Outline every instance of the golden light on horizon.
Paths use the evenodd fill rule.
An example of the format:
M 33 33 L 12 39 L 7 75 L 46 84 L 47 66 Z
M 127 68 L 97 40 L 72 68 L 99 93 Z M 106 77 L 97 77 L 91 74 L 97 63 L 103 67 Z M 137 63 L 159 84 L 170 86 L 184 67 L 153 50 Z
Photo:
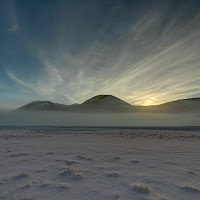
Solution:
M 154 97 L 149 97 L 151 98 L 147 98 L 147 100 L 143 101 L 145 102 L 141 104 L 144 106 L 149 106 L 153 105 L 157 105 L 160 103 L 156 100 L 158 99 Z
M 145 106 L 149 106 L 154 104 L 154 101 L 152 99 L 148 99 L 147 101 L 146 99 L 143 105 Z

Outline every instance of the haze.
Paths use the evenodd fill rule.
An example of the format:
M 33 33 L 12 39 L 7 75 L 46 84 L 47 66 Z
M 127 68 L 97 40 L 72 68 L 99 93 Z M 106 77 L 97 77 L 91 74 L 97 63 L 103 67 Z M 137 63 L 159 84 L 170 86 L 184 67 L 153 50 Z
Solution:
M 151 114 L 139 113 L 133 114 L 135 113 L 113 114 L 109 113 L 105 114 L 91 114 L 84 113 L 80 114 L 76 113 L 54 112 L 0 112 L 0 126 L 144 126 L 199 126 L 200 116 L 198 113 L 191 113 L 183 114 L 185 113 L 177 114 Z

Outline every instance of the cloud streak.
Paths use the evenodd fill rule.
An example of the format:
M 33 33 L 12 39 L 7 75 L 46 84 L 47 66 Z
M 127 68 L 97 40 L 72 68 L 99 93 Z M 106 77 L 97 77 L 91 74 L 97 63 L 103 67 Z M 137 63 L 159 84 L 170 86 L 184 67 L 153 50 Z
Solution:
M 66 94 L 78 102 L 81 102 L 94 95 L 105 93 L 115 95 L 133 104 L 141 105 L 158 104 L 181 98 L 187 98 L 199 93 L 200 77 L 199 79 L 200 69 L 200 61 L 198 53 L 200 49 L 199 45 L 200 39 L 200 28 L 198 24 L 199 15 L 194 16 L 185 24 L 177 27 L 176 24 L 179 24 L 179 17 L 173 18 L 163 27 L 162 17 L 164 17 L 163 13 L 156 12 L 147 14 L 128 30 L 125 35 L 121 36 L 114 44 L 110 44 L 96 40 L 86 49 L 76 55 L 72 55 L 66 52 L 62 55 L 54 62 L 50 58 L 44 58 L 55 67 L 48 69 L 48 79 L 51 84 L 45 85 L 44 81 L 40 81 L 40 86 L 45 88 L 44 91 L 48 91 L 49 87 L 52 94 L 56 91 Z M 162 28 L 161 32 L 157 33 L 158 28 Z
M 55 13 L 57 23 L 47 27 L 52 31 L 53 35 L 49 32 L 49 40 L 40 42 L 40 40 L 32 36 L 26 35 L 26 40 L 30 41 L 32 52 L 37 52 L 34 56 L 39 60 L 41 67 L 44 71 L 43 75 L 34 78 L 34 84 L 22 78 L 16 73 L 8 73 L 8 76 L 23 87 L 32 91 L 35 95 L 41 99 L 48 99 L 57 102 L 69 104 L 72 103 L 80 103 L 95 95 L 102 94 L 109 94 L 114 95 L 132 104 L 141 105 L 147 105 L 160 104 L 169 101 L 179 99 L 199 96 L 200 82 L 200 60 L 199 56 L 200 48 L 200 27 L 199 23 L 200 17 L 200 12 L 194 1 L 181 3 L 177 5 L 172 1 L 165 2 L 165 6 L 160 4 L 156 5 L 152 2 L 151 8 L 132 6 L 127 7 L 120 1 L 119 5 L 112 2 L 111 7 L 107 4 L 102 10 L 109 10 L 102 16 L 97 15 L 94 21 L 92 9 L 97 13 L 102 9 L 99 4 L 91 4 L 91 9 L 86 8 L 81 4 L 75 7 L 62 5 L 63 9 L 60 8 L 60 13 Z M 78 9 L 80 13 L 86 13 L 85 15 L 75 16 L 69 12 L 64 12 L 63 8 Z M 14 18 L 13 24 L 17 24 L 20 19 Z
M 10 25 L 8 29 L 9 32 L 17 32 L 19 29 L 19 25 L 17 16 L 15 3 L 12 1 L 10 1 L 9 4 L 9 13 Z

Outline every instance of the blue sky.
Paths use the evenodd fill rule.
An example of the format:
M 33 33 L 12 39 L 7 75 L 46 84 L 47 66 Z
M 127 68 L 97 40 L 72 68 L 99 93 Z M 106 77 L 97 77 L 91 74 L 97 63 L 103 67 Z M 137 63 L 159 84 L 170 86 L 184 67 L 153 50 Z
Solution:
M 35 100 L 49 100 L 55 102 L 67 104 L 80 103 L 95 95 L 102 94 L 109 94 L 114 95 L 132 104 L 142 105 L 158 104 L 178 99 L 196 97 L 200 96 L 200 19 L 200 0 L 168 0 L 164 1 L 138 0 L 52 0 L 0 0 L 0 109 L 12 109 Z

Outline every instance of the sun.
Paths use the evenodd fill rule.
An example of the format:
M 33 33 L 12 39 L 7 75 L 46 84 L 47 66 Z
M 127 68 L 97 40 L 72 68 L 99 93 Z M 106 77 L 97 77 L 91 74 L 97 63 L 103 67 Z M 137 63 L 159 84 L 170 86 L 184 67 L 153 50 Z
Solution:
M 153 98 L 150 98 L 144 101 L 143 105 L 146 106 L 155 105 L 156 103 L 156 99 L 152 97 Z

